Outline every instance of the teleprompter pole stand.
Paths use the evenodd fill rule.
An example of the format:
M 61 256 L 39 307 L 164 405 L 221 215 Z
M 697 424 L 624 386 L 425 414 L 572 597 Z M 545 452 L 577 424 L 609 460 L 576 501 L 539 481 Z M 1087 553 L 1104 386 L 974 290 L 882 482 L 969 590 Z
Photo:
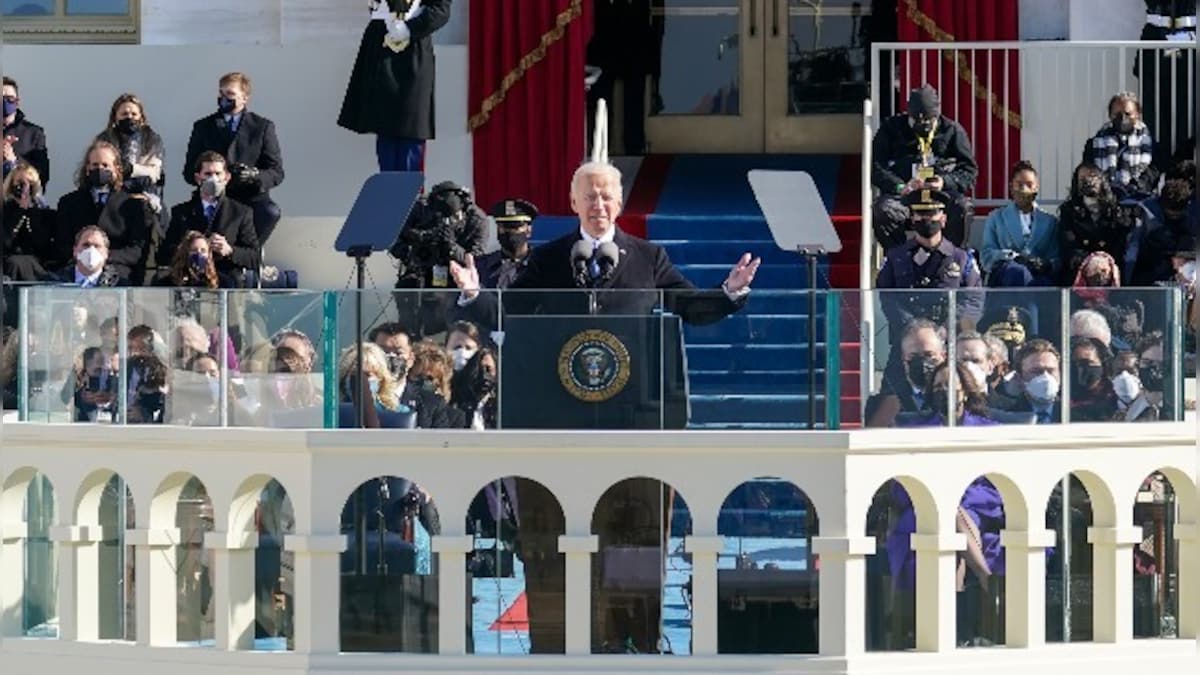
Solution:
M 796 250 L 806 259 L 808 278 L 809 317 L 808 324 L 808 343 L 809 347 L 807 351 L 808 369 L 807 377 L 808 381 L 808 419 L 807 426 L 810 431 L 816 428 L 817 410 L 817 386 L 816 382 L 817 356 L 817 303 L 818 265 L 819 257 L 825 254 L 824 248 L 819 247 L 801 247 Z M 826 373 L 826 378 L 830 377 L 831 373 Z M 832 348 L 827 344 L 826 349 Z M 825 320 L 832 320 L 829 316 Z
M 353 388 L 352 395 L 356 413 L 356 424 L 359 429 L 365 428 L 365 403 L 362 399 L 364 377 L 362 344 L 363 340 L 363 295 L 365 288 L 364 282 L 366 271 L 366 259 L 371 255 L 371 246 L 367 245 L 351 246 L 347 251 L 347 256 L 355 258 L 357 291 L 355 299 L 355 322 L 356 376 Z

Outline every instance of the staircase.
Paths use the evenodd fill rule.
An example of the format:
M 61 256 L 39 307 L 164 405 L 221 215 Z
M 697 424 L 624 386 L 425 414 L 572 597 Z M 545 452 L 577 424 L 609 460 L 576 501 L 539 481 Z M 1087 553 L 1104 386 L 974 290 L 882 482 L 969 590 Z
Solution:
M 816 427 L 827 427 L 825 398 L 829 349 L 837 349 L 837 421 L 842 428 L 859 424 L 859 387 L 858 294 L 840 294 L 833 298 L 824 293 L 816 294 L 817 343 L 809 346 L 810 299 L 807 293 L 809 273 L 803 257 L 777 248 L 745 178 L 751 168 L 809 171 L 817 183 L 843 242 L 843 251 L 818 262 L 818 288 L 858 289 L 859 194 L 860 172 L 858 157 L 766 156 L 678 156 L 671 158 L 666 184 L 653 212 L 646 216 L 646 237 L 663 246 L 684 275 L 700 288 L 720 285 L 739 256 L 746 252 L 763 259 L 746 307 L 737 314 L 711 326 L 686 326 L 685 335 L 690 386 L 691 427 L 705 429 L 793 429 L 806 427 L 809 417 L 809 349 L 816 349 Z M 828 332 L 827 313 L 835 312 L 836 331 Z

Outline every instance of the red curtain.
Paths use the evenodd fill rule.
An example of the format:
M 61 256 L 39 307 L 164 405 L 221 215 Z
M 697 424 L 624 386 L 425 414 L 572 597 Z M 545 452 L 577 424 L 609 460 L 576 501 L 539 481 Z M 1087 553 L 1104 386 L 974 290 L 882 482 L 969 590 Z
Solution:
M 469 42 L 469 126 L 473 133 L 474 186 L 477 202 L 485 208 L 499 200 L 515 197 L 531 200 L 543 214 L 569 214 L 569 180 L 585 153 L 586 102 L 584 80 L 585 53 L 592 27 L 591 0 L 477 0 L 470 3 Z
M 975 193 L 976 198 L 1008 198 L 1007 176 L 1011 166 L 1021 159 L 1019 54 L 1015 49 L 964 49 L 908 56 L 898 55 L 896 65 L 900 76 L 902 105 L 906 105 L 907 92 L 925 82 L 939 88 L 943 101 L 943 114 L 963 125 L 972 141 L 980 173 Z M 900 0 L 898 4 L 898 38 L 903 42 L 1015 41 L 1019 39 L 1018 0 Z

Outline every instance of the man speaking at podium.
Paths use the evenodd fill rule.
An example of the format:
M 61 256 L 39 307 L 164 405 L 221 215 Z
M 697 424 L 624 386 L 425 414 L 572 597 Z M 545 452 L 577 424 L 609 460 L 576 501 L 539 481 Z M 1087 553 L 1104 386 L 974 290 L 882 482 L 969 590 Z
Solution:
M 587 162 L 574 173 L 571 188 L 571 205 L 581 224 L 579 229 L 535 249 L 524 272 L 508 287 L 512 290 L 593 288 L 615 290 L 665 290 L 665 307 L 691 324 L 714 323 L 742 307 L 761 260 L 745 253 L 732 269 L 719 290 L 699 290 L 676 269 L 662 247 L 623 232 L 615 223 L 623 205 L 621 175 L 617 168 L 604 162 Z M 588 299 L 580 293 L 519 293 L 505 299 L 506 311 L 522 314 L 612 314 L 648 316 L 658 300 L 658 293 L 632 293 L 596 294 L 594 307 L 581 311 L 577 308 Z M 450 264 L 451 275 L 461 291 L 459 307 L 475 306 L 472 313 L 486 326 L 496 310 L 494 294 L 479 295 L 479 275 L 472 256 L 466 256 L 465 265 Z

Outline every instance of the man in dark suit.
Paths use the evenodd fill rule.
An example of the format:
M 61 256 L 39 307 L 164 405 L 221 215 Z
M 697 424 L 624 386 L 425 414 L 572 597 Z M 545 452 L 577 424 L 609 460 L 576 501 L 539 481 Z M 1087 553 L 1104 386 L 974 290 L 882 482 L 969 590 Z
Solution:
M 666 308 L 692 324 L 713 323 L 738 310 L 743 304 L 761 260 L 744 254 L 719 289 L 697 290 L 670 261 L 663 247 L 623 232 L 615 223 L 622 206 L 621 176 L 617 168 L 605 163 L 589 162 L 578 169 L 572 181 L 571 205 L 580 221 L 580 229 L 536 248 L 531 255 L 525 270 L 508 288 L 515 290 L 575 289 L 584 280 L 584 287 L 598 292 L 520 293 L 507 296 L 505 311 L 521 314 L 589 314 L 594 297 L 595 313 L 648 316 L 658 303 L 661 289 Z M 468 256 L 464 266 L 451 261 L 451 274 L 462 293 L 458 302 L 460 308 L 475 304 L 484 317 L 492 316 L 496 301 L 494 295 L 480 293 L 480 275 L 472 257 Z M 573 257 L 576 244 L 581 241 L 591 244 L 593 254 L 587 262 L 587 278 L 580 279 Z M 607 243 L 615 244 L 619 252 L 617 263 L 608 275 L 601 272 L 600 246 Z M 657 292 L 633 293 L 629 290 L 644 290 Z M 605 290 L 624 291 L 609 294 Z
M 432 34 L 448 23 L 452 0 L 374 0 L 374 9 L 363 35 L 338 119 L 339 126 L 360 134 L 373 133 L 377 135 L 376 151 L 380 171 L 422 171 L 425 140 L 434 138 L 434 97 L 435 67 Z
M 232 276 L 241 287 L 246 270 L 257 270 L 259 266 L 260 248 L 254 227 L 252 212 L 250 208 L 226 196 L 225 191 L 230 178 L 224 158 L 215 152 L 206 151 L 197 158 L 193 180 L 199 187 L 193 192 L 192 199 L 172 207 L 170 223 L 158 253 L 159 268 L 169 266 L 177 249 L 187 232 L 195 230 L 208 236 L 218 272 Z
M 198 185 L 193 171 L 199 156 L 206 151 L 213 151 L 226 158 L 232 179 L 228 187 L 229 197 L 251 208 L 258 244 L 264 245 L 281 218 L 279 206 L 270 198 L 270 190 L 282 183 L 284 176 L 283 162 L 274 122 L 247 109 L 252 90 L 250 78 L 241 73 L 233 72 L 225 75 L 219 80 L 218 111 L 195 122 L 189 140 L 183 175 L 188 184 Z
M 2 163 L 2 174 L 6 177 L 22 160 L 37 169 L 43 188 L 49 183 L 49 163 L 44 130 L 39 126 L 28 121 L 19 107 L 21 101 L 18 83 L 12 78 L 2 77 L 2 108 L 3 132 L 0 138 L 0 163 Z
M 134 285 L 142 285 L 149 248 L 149 234 L 146 217 L 146 206 L 143 200 L 133 198 L 121 190 L 123 178 L 119 151 L 108 142 L 94 141 L 87 153 L 76 179 L 77 189 L 60 197 L 57 208 L 55 245 L 58 250 L 58 264 L 64 264 L 73 258 L 71 244 L 86 226 L 97 225 L 107 237 L 110 243 L 107 261 L 118 275 L 127 279 Z
M 51 282 L 69 284 L 82 288 L 125 286 L 127 281 L 109 263 L 109 239 L 98 226 L 87 226 L 80 231 L 74 240 L 73 253 L 74 263 L 67 265 L 44 280 Z

